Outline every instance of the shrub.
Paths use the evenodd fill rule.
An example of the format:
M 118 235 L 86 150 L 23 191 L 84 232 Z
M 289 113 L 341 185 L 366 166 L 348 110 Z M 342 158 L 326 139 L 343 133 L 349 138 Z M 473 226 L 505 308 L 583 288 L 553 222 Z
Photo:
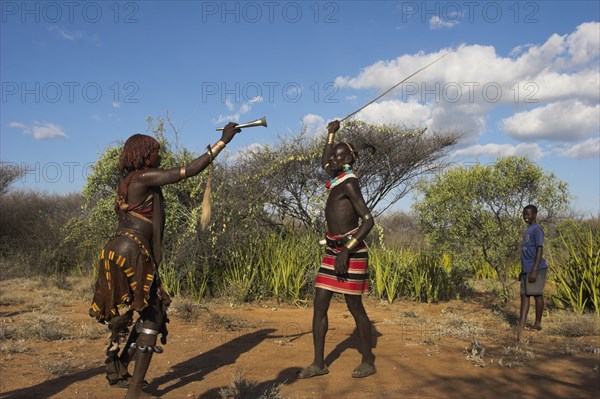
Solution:
M 600 225 L 597 220 L 595 223 L 588 223 L 573 225 L 571 231 L 560 232 L 561 241 L 563 245 L 564 252 L 549 257 L 551 273 L 550 279 L 556 287 L 551 297 L 558 308 L 570 308 L 577 313 L 582 314 L 586 309 L 590 309 L 600 316 Z

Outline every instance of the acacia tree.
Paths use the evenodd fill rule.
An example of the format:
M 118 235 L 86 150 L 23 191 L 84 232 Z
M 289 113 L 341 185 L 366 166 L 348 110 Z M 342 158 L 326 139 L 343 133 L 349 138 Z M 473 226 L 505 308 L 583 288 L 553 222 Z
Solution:
M 264 220 L 275 226 L 286 224 L 294 225 L 298 222 L 307 227 L 320 229 L 322 221 L 322 211 L 325 199 L 323 191 L 324 176 L 320 170 L 320 151 L 319 142 L 302 131 L 298 134 L 288 137 L 279 137 L 279 142 L 272 146 L 259 147 L 247 151 L 238 158 L 235 165 L 231 165 L 231 176 L 239 176 L 230 183 L 237 188 L 237 195 L 242 197 L 249 201 L 258 201 L 260 207 L 266 216 Z
M 507 157 L 499 159 L 492 165 L 459 166 L 451 169 L 427 182 L 422 183 L 418 188 L 423 197 L 412 205 L 418 215 L 420 225 L 429 242 L 436 249 L 452 251 L 469 259 L 482 259 L 496 271 L 505 289 L 508 276 L 508 270 L 517 253 L 523 229 L 522 210 L 526 204 L 535 204 L 540 209 L 539 222 L 550 221 L 567 208 L 570 199 L 566 183 L 560 180 L 552 173 L 546 173 L 537 165 L 523 157 Z
M 199 228 L 206 173 L 163 188 L 166 204 L 166 229 L 164 242 L 163 281 L 178 284 L 185 280 L 188 272 L 200 272 L 203 280 L 212 269 L 217 270 L 233 244 L 244 243 L 247 237 L 255 238 L 276 230 L 283 230 L 299 224 L 311 230 L 323 231 L 324 218 L 322 214 L 326 197 L 324 183 L 329 177 L 319 168 L 324 137 L 316 138 L 302 132 L 288 137 L 282 137 L 276 144 L 246 150 L 229 158 L 224 153 L 214 165 L 212 183 L 212 219 L 206 230 Z M 366 199 L 372 208 L 391 199 L 372 213 L 377 215 L 413 188 L 418 175 L 442 167 L 438 161 L 445 153 L 445 149 L 457 141 L 458 136 L 453 134 L 432 135 L 399 128 L 380 128 L 361 123 L 347 124 L 339 136 L 341 140 L 352 141 L 364 156 L 360 162 Z M 120 147 L 108 147 L 93 167 L 83 192 L 85 200 L 85 217 L 73 222 L 73 237 L 83 238 L 77 246 L 82 253 L 94 253 L 110 236 L 114 230 L 116 221 L 113 208 L 115 190 L 119 180 L 116 168 L 120 152 Z M 148 130 L 161 144 L 162 167 L 169 167 L 185 164 L 196 156 L 177 144 L 177 130 L 169 120 L 148 118 Z M 175 148 L 167 141 L 166 134 L 169 125 L 175 137 Z M 171 287 L 171 291 L 177 292 L 178 288 Z
M 10 186 L 27 172 L 26 168 L 21 168 L 16 165 L 2 162 L 0 165 L 0 195 L 5 194 L 10 190 Z
M 359 153 L 356 171 L 361 178 L 361 188 L 367 204 L 375 218 L 411 191 L 416 185 L 420 177 L 443 169 L 447 165 L 442 160 L 448 149 L 458 142 L 460 135 L 454 132 L 437 132 L 429 133 L 424 130 L 411 129 L 398 125 L 377 126 L 358 121 L 345 124 L 338 136 L 339 140 L 352 143 Z M 257 148 L 239 160 L 238 165 L 255 192 L 259 193 L 272 220 L 279 224 L 288 221 L 298 221 L 307 228 L 322 230 L 325 196 L 324 183 L 328 177 L 319 164 L 326 134 L 311 138 L 305 131 L 291 137 L 281 138 L 278 145 Z
M 461 136 L 458 132 L 443 132 L 429 131 L 425 129 L 416 129 L 396 124 L 377 126 L 358 121 L 346 125 L 340 135 L 340 139 L 351 143 L 361 152 L 357 169 L 361 179 L 361 188 L 368 207 L 373 210 L 373 215 L 378 216 L 414 189 L 422 177 L 444 170 L 448 164 L 444 159 L 451 147 L 457 144 Z

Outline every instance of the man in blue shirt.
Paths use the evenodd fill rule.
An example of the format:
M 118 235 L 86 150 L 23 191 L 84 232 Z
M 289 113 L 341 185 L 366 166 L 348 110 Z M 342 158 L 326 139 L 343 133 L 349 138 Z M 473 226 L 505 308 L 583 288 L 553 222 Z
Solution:
M 519 331 L 522 331 L 525 327 L 530 304 L 530 296 L 535 297 L 535 324 L 530 328 L 534 330 L 541 330 L 541 322 L 544 305 L 543 292 L 546 276 L 547 264 L 543 257 L 544 233 L 540 225 L 536 222 L 537 208 L 533 205 L 527 205 L 523 210 L 523 219 L 529 225 L 523 235 L 521 247 L 521 273 L 519 277 L 521 282 L 520 291 L 521 301 L 519 323 Z

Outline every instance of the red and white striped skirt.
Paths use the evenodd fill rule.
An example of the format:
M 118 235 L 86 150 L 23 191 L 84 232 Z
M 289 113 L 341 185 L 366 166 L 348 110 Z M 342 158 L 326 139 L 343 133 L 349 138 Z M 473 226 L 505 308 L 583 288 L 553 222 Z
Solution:
M 368 257 L 368 249 L 363 240 L 350 254 L 348 272 L 343 275 L 337 274 L 334 267 L 336 257 L 342 247 L 333 248 L 328 245 L 316 278 L 315 287 L 316 287 L 343 294 L 358 295 L 368 292 L 369 288 Z M 328 239 L 334 241 L 344 237 L 345 236 L 333 236 L 327 235 Z

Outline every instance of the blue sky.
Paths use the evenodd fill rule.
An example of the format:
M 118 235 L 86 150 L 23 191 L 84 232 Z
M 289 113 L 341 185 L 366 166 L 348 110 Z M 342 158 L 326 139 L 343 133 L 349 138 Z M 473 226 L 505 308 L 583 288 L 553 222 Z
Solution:
M 357 115 L 359 119 L 375 123 L 401 123 L 411 126 L 428 126 L 428 131 L 453 130 L 464 132 L 464 138 L 451 157 L 453 163 L 491 162 L 503 155 L 525 155 L 569 184 L 575 210 L 596 215 L 600 212 L 600 9 L 596 1 L 491 1 L 469 2 L 374 1 L 294 1 L 250 2 L 135 1 L 43 2 L 1 1 L 0 73 L 1 77 L 0 161 L 27 166 L 32 169 L 15 187 L 61 193 L 81 191 L 90 166 L 107 145 L 114 145 L 136 132 L 146 132 L 146 118 L 169 115 L 180 132 L 179 143 L 198 153 L 221 136 L 214 129 L 230 120 L 243 123 L 266 115 L 270 127 L 244 130 L 227 149 L 234 154 L 250 146 L 270 144 L 280 135 L 300 131 L 304 125 L 315 134 L 323 134 L 327 121 L 345 116 L 427 63 L 449 52 L 444 58 Z M 412 198 L 407 198 L 398 206 L 408 210 Z

